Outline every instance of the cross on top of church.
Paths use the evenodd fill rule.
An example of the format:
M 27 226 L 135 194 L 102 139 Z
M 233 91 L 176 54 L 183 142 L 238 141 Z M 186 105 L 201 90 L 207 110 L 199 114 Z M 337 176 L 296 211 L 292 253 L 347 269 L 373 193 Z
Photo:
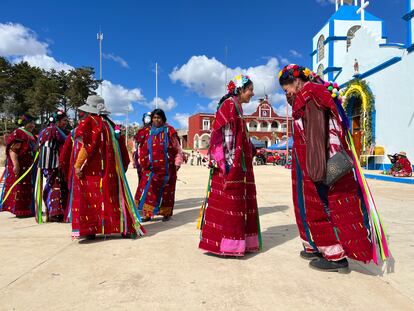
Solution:
M 361 14 L 361 26 L 364 23 L 365 19 L 365 10 L 368 6 L 369 5 L 369 1 L 361 0 L 361 5 L 359 9 L 357 10 L 357 14 Z

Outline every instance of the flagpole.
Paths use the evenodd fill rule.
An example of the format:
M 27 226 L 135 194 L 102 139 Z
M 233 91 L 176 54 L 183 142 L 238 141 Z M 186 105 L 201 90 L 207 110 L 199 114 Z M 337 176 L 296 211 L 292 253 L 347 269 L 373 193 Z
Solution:
M 158 109 L 158 64 L 156 61 L 156 93 L 155 104 L 155 108 Z

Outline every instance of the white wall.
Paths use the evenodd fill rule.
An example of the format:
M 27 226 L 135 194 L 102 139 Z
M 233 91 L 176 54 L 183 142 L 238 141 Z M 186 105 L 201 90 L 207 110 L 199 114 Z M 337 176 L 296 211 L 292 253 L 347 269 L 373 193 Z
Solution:
M 377 37 L 366 28 L 361 28 L 356 33 L 348 52 L 344 55 L 342 59 L 338 59 L 338 63 L 340 61 L 339 67 L 342 67 L 342 71 L 336 80 L 340 84 L 344 83 L 352 79 L 354 72 L 354 62 L 357 58 L 359 65 L 359 73 L 363 73 L 377 66 L 394 57 L 399 56 L 399 57 L 403 56 L 405 49 L 401 49 L 393 47 L 380 47 L 380 42 Z
M 414 52 L 408 54 L 405 52 L 403 59 L 399 62 L 371 76 L 366 79 L 375 97 L 376 115 L 376 144 L 385 147 L 385 154 L 392 154 L 401 151 L 406 151 L 409 159 L 414 160 L 414 79 L 413 71 L 414 67 Z M 384 159 L 385 163 L 389 163 L 388 159 Z

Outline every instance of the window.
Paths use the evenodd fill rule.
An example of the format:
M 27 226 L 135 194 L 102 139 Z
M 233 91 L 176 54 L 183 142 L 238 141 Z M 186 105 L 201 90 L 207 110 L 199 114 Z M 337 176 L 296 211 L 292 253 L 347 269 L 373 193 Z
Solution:
M 276 131 L 279 127 L 279 126 L 278 122 L 274 121 L 271 123 L 271 127 L 272 131 Z
M 350 46 L 351 46 L 351 42 L 352 40 L 355 36 L 356 31 L 360 29 L 362 27 L 359 25 L 357 25 L 352 27 L 348 30 L 347 37 L 347 52 Z
M 319 75 L 322 79 L 324 76 L 324 72 L 323 74 L 324 68 L 324 67 L 321 63 L 318 67 L 317 71 L 318 77 Z
M 249 131 L 257 131 L 258 124 L 254 121 L 251 121 L 249 124 Z
M 261 131 L 268 131 L 268 123 L 264 121 L 264 122 L 261 123 Z
M 319 62 L 324 59 L 324 51 L 325 53 L 324 47 L 324 43 L 325 39 L 323 35 L 321 35 L 318 40 L 317 46 L 318 54 L 318 62 Z
M 203 130 L 205 131 L 210 130 L 210 120 L 208 119 L 204 119 L 203 122 Z

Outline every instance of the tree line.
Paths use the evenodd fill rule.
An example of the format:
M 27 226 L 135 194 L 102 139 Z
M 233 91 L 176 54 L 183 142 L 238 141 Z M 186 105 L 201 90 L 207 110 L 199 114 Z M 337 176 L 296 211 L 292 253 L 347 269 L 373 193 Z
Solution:
M 75 112 L 75 120 L 77 119 L 76 110 L 79 106 L 83 105 L 89 95 L 96 94 L 95 91 L 98 87 L 101 81 L 94 79 L 95 70 L 91 67 L 83 67 L 75 68 L 69 71 L 46 70 L 32 66 L 26 62 L 13 63 L 3 57 L 0 57 L 0 114 L 3 125 L 0 132 L 7 131 L 7 123 L 11 124 L 20 116 L 25 113 L 29 113 L 35 117 L 39 118 L 42 124 L 49 118 L 50 114 L 59 109 L 66 111 L 71 110 Z

